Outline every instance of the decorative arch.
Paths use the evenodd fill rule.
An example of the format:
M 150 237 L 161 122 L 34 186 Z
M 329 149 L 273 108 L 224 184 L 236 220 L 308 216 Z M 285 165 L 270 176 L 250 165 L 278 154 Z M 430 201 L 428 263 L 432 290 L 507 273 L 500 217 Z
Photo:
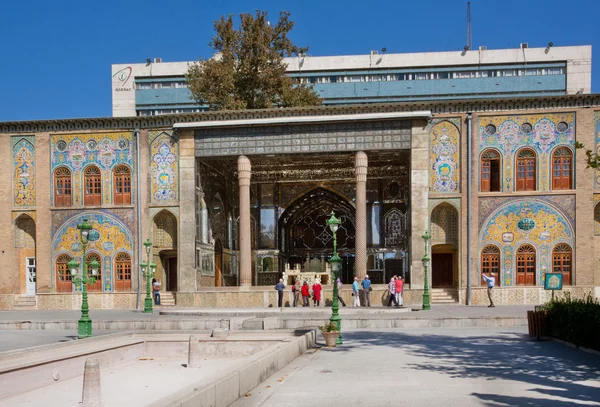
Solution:
M 515 172 L 515 191 L 533 191 L 537 190 L 537 171 L 538 157 L 537 152 L 532 148 L 526 147 L 516 151 Z
M 480 190 L 483 192 L 498 192 L 502 190 L 502 156 L 500 152 L 493 148 L 487 148 L 482 153 L 480 157 Z
M 154 260 L 157 265 L 156 276 L 157 279 L 164 278 L 163 288 L 167 291 L 177 291 L 178 287 L 178 219 L 170 212 L 164 209 L 154 216 L 153 225 L 153 256 Z
M 552 189 L 556 190 L 573 189 L 573 152 L 568 146 L 557 146 L 552 153 L 552 166 L 551 170 L 552 178 Z
M 336 193 L 323 188 L 317 188 L 308 192 L 293 202 L 281 215 L 279 225 L 281 242 L 280 246 L 288 255 L 294 252 L 330 253 L 333 246 L 332 233 L 326 223 L 333 209 L 342 221 L 337 233 L 337 241 L 339 250 L 355 248 L 355 210 L 353 205 Z
M 177 218 L 170 212 L 162 209 L 154 218 L 153 243 L 154 247 L 162 249 L 177 249 Z
M 26 214 L 20 214 L 15 221 L 15 248 L 26 249 L 35 249 L 36 245 L 36 226 L 35 222 L 33 218 Z
M 456 246 L 458 243 L 458 212 L 454 206 L 446 202 L 443 202 L 434 207 L 431 213 L 431 244 L 451 244 Z
M 399 247 L 405 249 L 406 247 L 406 216 L 407 215 L 395 208 L 388 211 L 384 216 L 385 234 L 384 239 L 385 247 Z

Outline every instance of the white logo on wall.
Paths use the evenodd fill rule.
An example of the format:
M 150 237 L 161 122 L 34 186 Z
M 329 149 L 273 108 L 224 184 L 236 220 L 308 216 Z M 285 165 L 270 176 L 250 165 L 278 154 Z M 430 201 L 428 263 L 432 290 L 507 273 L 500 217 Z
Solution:
M 131 91 L 132 89 L 131 85 L 127 86 L 129 80 L 132 74 L 132 67 L 126 67 L 116 72 L 113 76 L 113 82 L 115 86 L 114 90 L 118 92 L 123 91 Z

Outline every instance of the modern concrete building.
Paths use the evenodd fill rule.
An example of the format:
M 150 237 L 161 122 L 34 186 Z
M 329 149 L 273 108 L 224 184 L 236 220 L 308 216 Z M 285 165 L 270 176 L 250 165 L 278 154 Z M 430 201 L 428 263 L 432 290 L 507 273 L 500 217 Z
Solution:
M 484 47 L 467 51 L 390 54 L 374 51 L 366 55 L 287 58 L 289 75 L 302 82 L 312 84 L 326 105 L 402 102 L 409 101 L 458 100 L 463 99 L 578 94 L 591 92 L 591 46 L 578 46 L 535 48 L 528 48 L 526 43 L 515 49 L 488 50 Z M 207 107 L 196 103 L 191 97 L 185 78 L 189 62 L 163 62 L 159 57 L 140 64 L 118 64 L 112 66 L 113 117 L 144 116 L 205 111 Z
M 381 302 L 387 279 L 397 273 L 407 277 L 406 303 L 420 303 L 425 282 L 423 264 L 425 231 L 430 231 L 431 265 L 429 269 L 434 301 L 447 299 L 465 304 L 486 304 L 481 271 L 497 272 L 496 302 L 500 304 L 535 304 L 551 297 L 543 287 L 548 272 L 562 274 L 565 290 L 578 297 L 600 288 L 600 270 L 595 266 L 600 260 L 600 176 L 586 166 L 586 155 L 572 147 L 576 139 L 594 150 L 600 143 L 600 95 L 578 94 L 556 96 L 441 100 L 247 111 L 211 112 L 144 117 L 82 119 L 0 123 L 0 159 L 7 164 L 0 169 L 0 186 L 5 192 L 0 198 L 0 309 L 29 308 L 34 309 L 79 308 L 81 295 L 74 286 L 66 263 L 72 258 L 101 263 L 100 280 L 90 287 L 90 308 L 135 307 L 140 287 L 138 264 L 147 258 L 141 242 L 148 238 L 154 243 L 150 255 L 158 266 L 156 276 L 163 281 L 163 296 L 182 306 L 265 306 L 277 304 L 273 284 L 280 278 L 322 279 L 327 288 L 332 274 L 327 262 L 332 250 L 332 234 L 324 223 L 333 209 L 342 222 L 337 235 L 344 281 L 369 274 L 375 284 L 374 299 Z M 95 230 L 84 257 L 76 225 L 88 218 Z

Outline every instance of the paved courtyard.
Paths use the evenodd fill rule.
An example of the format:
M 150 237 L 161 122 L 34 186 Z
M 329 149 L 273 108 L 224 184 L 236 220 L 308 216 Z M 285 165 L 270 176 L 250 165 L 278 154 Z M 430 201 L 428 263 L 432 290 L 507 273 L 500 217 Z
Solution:
M 541 407 L 600 406 L 600 357 L 553 342 L 533 342 L 526 337 L 526 327 L 495 328 L 434 328 L 344 332 L 344 346 L 331 350 L 324 348 L 304 355 L 231 406 L 238 407 L 274 407 L 307 405 L 334 406 L 530 406 Z

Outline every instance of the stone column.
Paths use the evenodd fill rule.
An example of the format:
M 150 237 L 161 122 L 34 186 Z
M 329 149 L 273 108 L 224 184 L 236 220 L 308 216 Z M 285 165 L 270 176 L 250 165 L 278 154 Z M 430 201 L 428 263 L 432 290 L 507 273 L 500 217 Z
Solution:
M 195 169 L 194 130 L 182 130 L 178 132 L 180 152 L 179 162 L 180 168 L 180 221 L 178 239 L 178 266 L 179 270 L 178 277 L 178 304 L 193 305 L 192 294 L 196 289 L 196 275 L 195 264 L 196 252 L 195 243 L 196 239 L 195 234 Z M 184 296 L 183 293 L 191 293 Z
M 366 213 L 366 187 L 368 160 L 367 156 L 362 150 L 356 153 L 355 163 L 356 181 L 356 222 L 355 255 L 355 275 L 361 279 L 366 275 L 367 262 L 366 255 L 366 248 L 367 244 L 366 237 L 367 232 Z
M 410 203 L 411 209 L 411 240 L 410 244 L 411 264 L 411 288 L 422 289 L 424 286 L 424 271 L 422 261 L 425 252 L 424 247 L 424 241 L 422 237 L 429 226 L 428 198 L 429 184 L 429 136 L 426 120 L 413 119 L 412 124 L 412 130 L 411 157 L 410 161 L 411 171 L 411 199 Z M 431 287 L 431 279 L 429 279 L 429 284 Z
M 251 164 L 249 159 L 245 156 L 239 156 L 238 161 L 239 207 L 240 216 L 239 225 L 239 242 L 240 252 L 239 261 L 240 287 L 244 287 L 249 288 L 252 284 L 251 279 L 252 275 L 251 258 L 251 236 L 250 213 L 250 190 Z

